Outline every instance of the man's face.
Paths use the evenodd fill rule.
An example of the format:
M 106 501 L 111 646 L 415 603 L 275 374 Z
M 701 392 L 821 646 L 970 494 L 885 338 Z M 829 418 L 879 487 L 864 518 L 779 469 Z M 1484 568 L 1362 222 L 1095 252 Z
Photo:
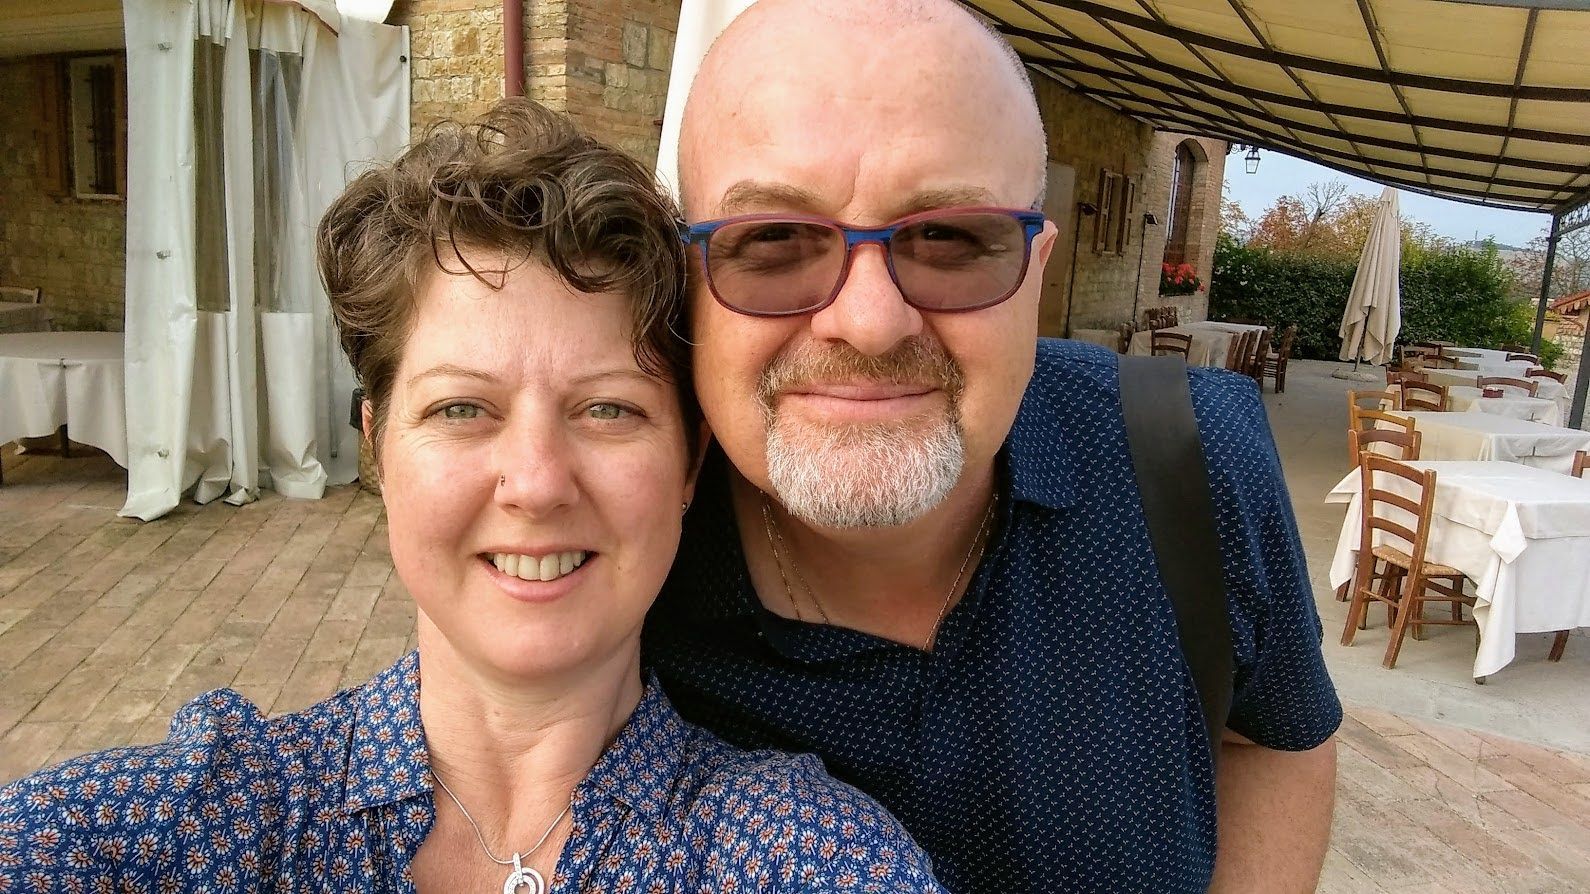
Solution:
M 758 319 L 719 305 L 696 275 L 691 298 L 697 390 L 706 416 L 732 462 L 746 478 L 810 524 L 845 527 L 908 523 L 939 503 L 959 481 L 962 467 L 985 468 L 1004 441 L 1033 368 L 1041 269 L 1056 235 L 1052 223 L 1035 239 L 1023 284 L 1009 301 L 969 313 L 924 313 L 906 303 L 890 276 L 882 246 L 857 246 L 846 282 L 832 303 L 814 314 Z M 796 35 L 778 45 L 761 71 L 796 71 L 790 79 L 747 77 L 725 89 L 725 66 L 711 76 L 715 89 L 692 99 L 691 115 L 701 115 L 688 134 L 682 173 L 690 221 L 766 212 L 814 213 L 854 225 L 880 226 L 921 210 L 976 205 L 1028 208 L 1038 196 L 1042 148 L 1026 119 L 1010 109 L 1025 98 L 979 43 L 947 38 L 930 28 L 907 28 L 883 40 L 849 41 L 838 35 Z

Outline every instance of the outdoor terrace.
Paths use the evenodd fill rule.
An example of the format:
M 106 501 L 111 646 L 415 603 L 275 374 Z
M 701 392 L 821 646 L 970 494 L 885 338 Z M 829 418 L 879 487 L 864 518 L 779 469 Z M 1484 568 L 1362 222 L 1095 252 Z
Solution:
M 185 504 L 150 524 L 118 519 L 126 473 L 103 456 L 12 455 L 7 447 L 0 499 L 0 782 L 87 750 L 161 740 L 171 713 L 201 691 L 230 685 L 271 713 L 295 710 L 369 677 L 414 645 L 414 608 L 392 570 L 380 500 L 354 487 L 333 488 L 322 501 L 291 501 L 266 490 L 261 501 L 241 507 Z M 1341 735 L 1336 831 L 1320 891 L 1454 894 L 1590 890 L 1590 637 L 1573 636 L 1561 663 L 1546 663 L 1549 634 L 1521 636 L 1516 660 L 1482 687 L 1469 680 L 1473 633 L 1456 627 L 1406 645 L 1395 671 L 1379 667 L 1386 628 L 1379 612 L 1351 649 L 1336 645 L 1346 615 L 1324 579 L 1344 510 L 1321 500 L 1344 473 L 1345 383 L 1328 375 L 1341 365 L 1293 361 L 1286 395 L 1265 394 L 1311 565 L 1325 632 L 1325 653 L 1348 711 Z

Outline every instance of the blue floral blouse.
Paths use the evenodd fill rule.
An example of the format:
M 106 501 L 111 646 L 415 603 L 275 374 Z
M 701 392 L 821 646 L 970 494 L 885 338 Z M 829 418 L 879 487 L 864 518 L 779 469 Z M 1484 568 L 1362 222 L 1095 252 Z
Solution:
M 166 743 L 84 755 L 0 789 L 0 894 L 64 892 L 413 892 L 410 864 L 436 819 L 426 745 L 418 711 L 419 659 L 413 652 L 367 683 L 298 713 L 270 719 L 233 690 L 217 690 L 195 699 L 176 714 Z M 636 711 L 572 796 L 572 831 L 550 886 L 552 894 L 610 892 L 932 892 L 942 894 L 925 855 L 885 810 L 854 789 L 829 777 L 815 756 L 740 751 L 682 720 L 652 679 Z

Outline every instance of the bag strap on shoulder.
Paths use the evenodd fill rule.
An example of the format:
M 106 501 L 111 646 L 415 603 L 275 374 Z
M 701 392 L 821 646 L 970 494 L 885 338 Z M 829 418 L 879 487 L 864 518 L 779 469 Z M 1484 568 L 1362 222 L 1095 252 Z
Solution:
M 1192 404 L 1186 364 L 1180 357 L 1120 357 L 1119 372 L 1123 418 L 1157 567 L 1174 608 L 1180 645 L 1198 692 L 1208 732 L 1212 759 L 1218 761 L 1221 737 L 1233 698 L 1231 633 L 1220 548 L 1204 453 Z

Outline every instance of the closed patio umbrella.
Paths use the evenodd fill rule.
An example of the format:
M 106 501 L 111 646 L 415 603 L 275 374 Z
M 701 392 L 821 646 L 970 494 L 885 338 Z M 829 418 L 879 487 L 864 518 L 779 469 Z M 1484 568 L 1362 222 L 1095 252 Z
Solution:
M 1357 363 L 1385 364 L 1391 360 L 1395 341 L 1400 329 L 1400 272 L 1401 231 L 1397 190 L 1387 186 L 1382 193 L 1356 272 L 1339 332 L 1343 340 L 1339 358 Z
M 737 16 L 751 5 L 754 0 L 682 0 L 672 59 L 668 94 L 666 99 L 656 171 L 659 179 L 674 195 L 678 196 L 678 141 L 682 116 L 692 82 L 703 58 L 717 37 Z

